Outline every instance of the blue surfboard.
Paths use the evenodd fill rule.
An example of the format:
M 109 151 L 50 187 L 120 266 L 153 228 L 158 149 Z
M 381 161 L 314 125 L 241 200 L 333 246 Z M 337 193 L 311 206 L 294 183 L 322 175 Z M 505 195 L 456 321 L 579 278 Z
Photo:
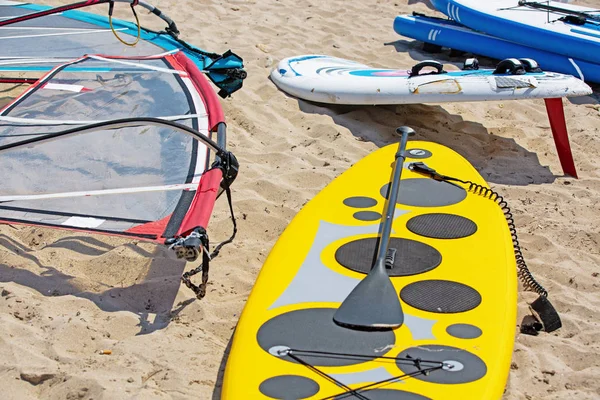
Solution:
M 428 43 L 498 59 L 513 58 L 530 58 L 536 60 L 543 70 L 558 72 L 573 75 L 585 81 L 600 83 L 600 65 L 554 53 L 529 47 L 504 40 L 471 30 L 454 21 L 420 15 L 400 15 L 395 18 L 394 29 L 398 34 Z
M 600 11 L 596 8 L 585 7 L 554 1 L 508 0 L 432 0 L 433 5 L 440 11 L 452 19 L 467 27 L 499 38 L 530 47 L 594 63 L 600 64 Z

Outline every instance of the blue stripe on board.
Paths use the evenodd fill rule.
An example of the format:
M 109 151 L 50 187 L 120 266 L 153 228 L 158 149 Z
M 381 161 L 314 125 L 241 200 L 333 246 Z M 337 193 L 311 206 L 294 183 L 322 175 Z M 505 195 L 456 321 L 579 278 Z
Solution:
M 308 60 L 312 59 L 323 58 L 327 58 L 327 56 L 319 55 L 309 55 L 311 56 L 306 56 L 290 58 L 288 62 L 295 62 Z
M 293 62 L 305 61 L 306 60 L 321 58 L 325 58 L 328 56 L 316 55 L 311 55 L 309 56 L 304 56 L 292 58 L 288 60 L 288 66 L 291 71 L 297 76 L 302 76 L 302 74 L 301 74 L 294 69 L 291 64 Z M 286 72 L 287 71 L 280 69 L 279 72 L 283 76 Z
M 579 29 L 571 28 L 573 29 L 570 29 L 571 32 L 579 34 L 593 37 L 600 38 L 600 33 L 596 33 L 585 31 L 583 31 Z
M 350 71 L 349 74 L 355 76 L 385 78 L 409 78 L 409 75 L 390 75 L 396 70 L 384 69 L 360 70 Z M 445 77 L 459 77 L 475 75 L 484 76 L 515 76 L 510 74 L 493 74 L 493 70 L 489 69 L 488 70 L 448 71 L 447 73 L 438 75 Z M 524 74 L 527 76 L 542 76 L 546 74 L 542 73 L 531 73 Z M 376 75 L 382 73 L 386 75 Z M 403 71 L 402 69 L 397 71 Z M 426 74 L 422 76 L 428 76 Z M 518 76 L 524 76 L 523 74 Z

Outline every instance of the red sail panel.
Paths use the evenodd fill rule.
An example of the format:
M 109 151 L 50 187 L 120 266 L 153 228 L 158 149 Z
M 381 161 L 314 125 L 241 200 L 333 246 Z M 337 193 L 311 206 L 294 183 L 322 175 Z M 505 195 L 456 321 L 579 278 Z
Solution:
M 219 169 L 212 169 L 204 174 L 200 182 L 199 187 L 188 211 L 180 227 L 177 235 L 180 236 L 187 234 L 196 227 L 200 226 L 206 228 L 213 210 L 215 202 L 217 197 L 222 176 L 222 171 Z
M 223 111 L 221 107 L 220 102 L 215 92 L 210 84 L 197 67 L 183 52 L 179 52 L 168 58 L 175 60 L 182 68 L 188 72 L 189 76 L 197 90 L 200 94 L 205 105 L 209 118 L 209 126 L 212 131 L 220 122 L 225 122 Z

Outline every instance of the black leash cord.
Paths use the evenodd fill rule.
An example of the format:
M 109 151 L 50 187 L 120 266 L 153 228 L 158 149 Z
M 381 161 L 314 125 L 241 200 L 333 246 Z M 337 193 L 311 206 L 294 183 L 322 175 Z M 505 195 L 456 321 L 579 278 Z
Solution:
M 438 173 L 433 169 L 421 162 L 414 162 L 409 165 L 410 170 L 426 175 L 437 181 L 454 182 L 458 182 L 469 187 L 467 191 L 489 199 L 497 203 L 502 210 L 507 221 L 511 236 L 518 270 L 518 276 L 526 290 L 532 291 L 544 297 L 548 296 L 547 290 L 534 278 L 525 261 L 519 242 L 513 215 L 505 199 L 497 192 L 489 188 L 471 181 L 467 181 L 443 175 Z

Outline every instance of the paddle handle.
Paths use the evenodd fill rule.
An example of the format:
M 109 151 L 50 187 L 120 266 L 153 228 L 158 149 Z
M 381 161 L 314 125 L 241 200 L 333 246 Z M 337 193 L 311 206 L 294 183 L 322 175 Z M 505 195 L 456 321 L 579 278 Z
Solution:
M 381 235 L 377 252 L 377 256 L 374 268 L 379 268 L 385 270 L 385 260 L 389 245 L 397 198 L 399 190 L 401 177 L 404 163 L 406 158 L 406 147 L 409 136 L 414 135 L 414 130 L 407 127 L 401 127 L 396 130 L 402 135 L 398 151 L 395 156 L 394 166 L 391 179 L 391 185 L 389 189 L 389 194 L 387 199 L 385 205 Z

